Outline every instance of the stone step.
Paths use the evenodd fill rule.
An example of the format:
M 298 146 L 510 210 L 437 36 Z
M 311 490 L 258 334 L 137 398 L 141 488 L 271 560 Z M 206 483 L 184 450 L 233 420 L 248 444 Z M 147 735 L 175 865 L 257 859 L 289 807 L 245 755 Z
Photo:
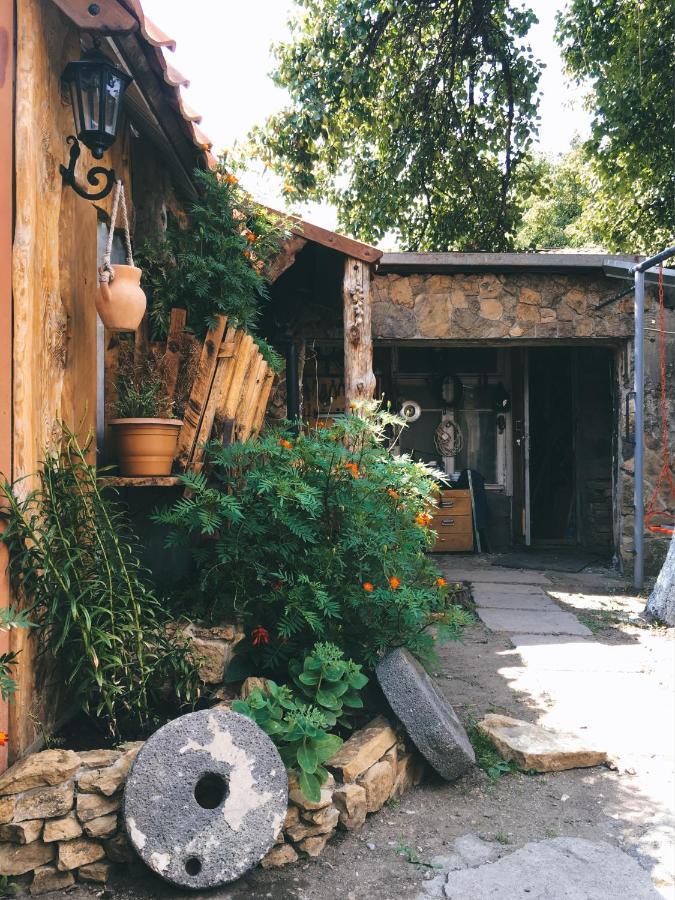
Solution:
M 586 637 L 592 636 L 592 632 L 586 626 L 582 625 L 574 615 L 561 611 L 542 612 L 533 610 L 509 609 L 488 609 L 479 607 L 477 611 L 480 619 L 490 630 L 498 632 L 507 632 L 523 634 L 565 634 Z
M 493 594 L 480 592 L 477 596 L 474 592 L 474 600 L 477 607 L 505 610 L 526 610 L 548 612 L 560 611 L 558 606 L 544 594 Z

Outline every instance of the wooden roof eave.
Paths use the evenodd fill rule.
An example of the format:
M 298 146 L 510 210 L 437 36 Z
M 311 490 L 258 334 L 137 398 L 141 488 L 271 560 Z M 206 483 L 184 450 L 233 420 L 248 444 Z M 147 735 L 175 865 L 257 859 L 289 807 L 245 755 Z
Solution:
M 310 223 L 296 216 L 290 215 L 269 207 L 268 211 L 291 222 L 293 233 L 307 240 L 332 249 L 346 256 L 371 264 L 377 263 L 384 253 L 379 249 L 341 234 Z

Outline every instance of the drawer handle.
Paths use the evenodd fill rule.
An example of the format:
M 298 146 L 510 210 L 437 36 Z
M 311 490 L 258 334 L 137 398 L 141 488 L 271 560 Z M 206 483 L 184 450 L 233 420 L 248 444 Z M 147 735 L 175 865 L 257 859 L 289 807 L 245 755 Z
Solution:
M 450 526 L 455 524 L 455 520 L 452 518 L 445 518 L 441 520 L 442 525 L 450 525 Z
M 452 500 L 442 500 L 440 506 L 441 504 L 441 508 L 450 508 L 454 506 L 456 501 Z

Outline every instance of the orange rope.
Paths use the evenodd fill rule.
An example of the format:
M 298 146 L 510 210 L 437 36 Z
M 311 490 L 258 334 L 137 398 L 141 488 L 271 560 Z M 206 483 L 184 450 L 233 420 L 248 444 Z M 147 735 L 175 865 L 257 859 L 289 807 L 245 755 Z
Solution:
M 661 422 L 663 457 L 663 465 L 655 488 L 650 499 L 645 515 L 645 525 L 649 531 L 672 536 L 675 531 L 675 517 L 668 508 L 655 509 L 656 502 L 665 480 L 670 488 L 670 497 L 675 499 L 675 483 L 670 466 L 667 425 L 666 358 L 665 317 L 665 307 L 663 273 L 663 263 L 659 267 L 658 283 L 659 287 L 659 333 Z M 670 524 L 652 524 L 651 519 L 655 516 L 670 522 Z

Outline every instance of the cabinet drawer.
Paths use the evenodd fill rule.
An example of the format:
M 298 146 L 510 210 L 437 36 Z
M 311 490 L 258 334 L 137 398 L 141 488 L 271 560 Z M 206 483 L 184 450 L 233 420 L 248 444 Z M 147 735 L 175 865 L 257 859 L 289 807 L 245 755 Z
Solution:
M 439 532 L 434 546 L 432 552 L 448 552 L 473 551 L 473 537 L 472 533 Z
M 453 514 L 462 515 L 471 515 L 471 502 L 469 492 L 461 491 L 449 491 L 443 493 L 439 499 L 438 504 L 438 509 L 435 515 L 451 510 Z
M 450 512 L 443 514 L 437 514 L 433 516 L 433 520 L 431 524 L 431 528 L 440 534 L 443 533 L 472 533 L 472 519 L 471 515 L 457 515 Z

